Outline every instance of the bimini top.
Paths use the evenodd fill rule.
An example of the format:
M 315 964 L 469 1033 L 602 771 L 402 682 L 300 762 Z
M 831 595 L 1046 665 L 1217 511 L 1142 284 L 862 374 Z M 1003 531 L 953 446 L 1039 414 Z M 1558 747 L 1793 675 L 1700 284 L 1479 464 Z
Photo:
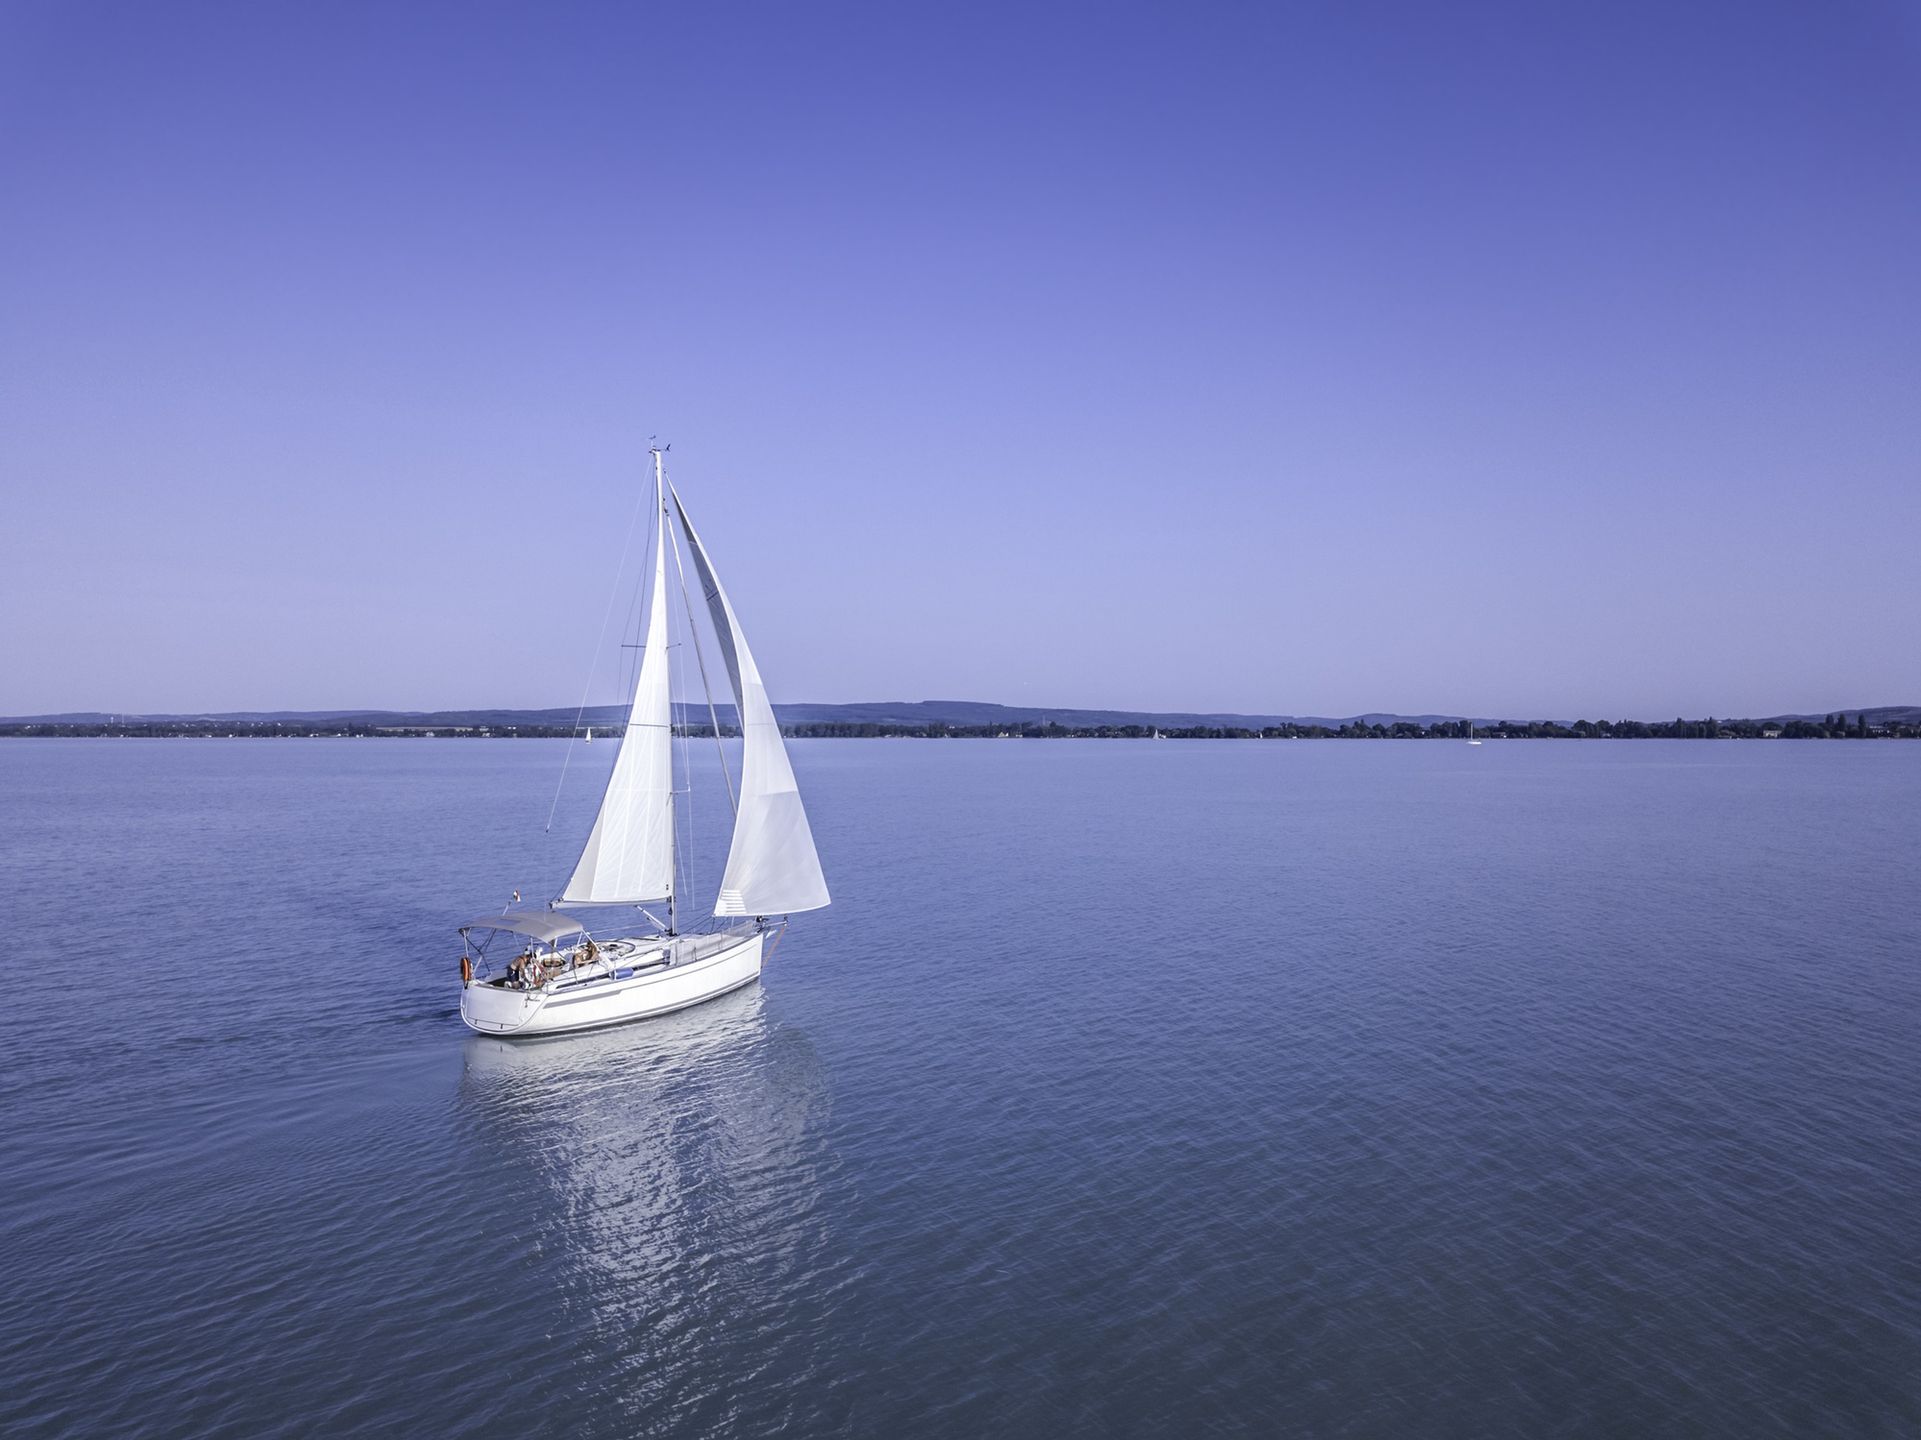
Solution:
M 508 911 L 501 914 L 479 918 L 457 927 L 460 933 L 481 929 L 494 929 L 550 942 L 585 930 L 582 922 L 554 911 Z

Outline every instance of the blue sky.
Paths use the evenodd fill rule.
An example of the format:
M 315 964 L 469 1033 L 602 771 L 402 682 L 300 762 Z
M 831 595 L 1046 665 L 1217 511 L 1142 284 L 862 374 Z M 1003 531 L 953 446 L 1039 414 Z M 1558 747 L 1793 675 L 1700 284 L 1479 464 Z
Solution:
M 1915 558 L 1921 543 L 1921 8 L 1913 5 L 577 6 L 11 4 L 0 9 L 0 598 L 6 617 L 0 712 L 565 704 L 578 700 L 649 435 L 660 434 L 780 700 L 965 698 L 1041 704 L 1339 714 L 1371 709 L 1553 716 L 1735 714 L 1921 701 Z

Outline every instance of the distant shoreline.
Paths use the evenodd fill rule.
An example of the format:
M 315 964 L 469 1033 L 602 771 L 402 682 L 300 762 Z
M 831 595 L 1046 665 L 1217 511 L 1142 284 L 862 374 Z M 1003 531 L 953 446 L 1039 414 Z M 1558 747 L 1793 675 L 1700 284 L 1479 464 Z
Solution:
M 1241 726 L 1063 725 L 1055 722 L 975 725 L 805 721 L 781 725 L 788 738 L 869 739 L 957 739 L 1250 740 L 1345 739 L 1466 740 L 1471 726 L 1465 720 L 1373 722 L 1357 720 L 1338 725 L 1296 724 Z M 170 719 L 107 723 L 68 721 L 0 723 L 0 738 L 322 739 L 327 738 L 586 739 L 596 727 L 609 740 L 618 726 L 371 724 L 358 721 L 304 720 Z M 1473 739 L 1921 739 L 1921 718 L 1875 720 L 1864 710 L 1813 719 L 1767 720 L 1582 721 L 1472 722 Z M 713 725 L 677 725 L 676 732 L 703 739 L 714 735 Z M 721 735 L 735 738 L 738 729 L 722 724 Z
M 1778 712 L 1750 716 L 1599 720 L 1536 717 L 1523 720 L 1498 714 L 1365 712 L 1345 715 L 1114 710 L 956 700 L 781 703 L 773 707 L 784 734 L 800 738 L 1212 738 L 1462 738 L 1471 725 L 1475 734 L 1495 738 L 1611 737 L 1616 738 L 1765 738 L 1773 730 L 1791 738 L 1884 734 L 1901 737 L 1921 735 L 1921 705 L 1848 706 L 1818 714 Z M 598 704 L 547 708 L 469 707 L 433 709 L 232 710 L 183 712 L 81 711 L 0 716 L 0 736 L 238 736 L 379 735 L 506 738 L 557 738 L 619 735 L 628 720 L 626 705 Z M 705 705 L 680 702 L 673 717 L 688 735 L 734 734 L 738 718 L 731 702 Z

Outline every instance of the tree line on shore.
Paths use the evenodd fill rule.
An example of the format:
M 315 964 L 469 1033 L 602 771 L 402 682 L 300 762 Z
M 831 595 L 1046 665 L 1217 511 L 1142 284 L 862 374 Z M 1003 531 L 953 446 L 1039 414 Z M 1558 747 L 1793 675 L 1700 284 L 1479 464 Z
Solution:
M 1471 729 L 1467 721 L 1368 723 L 1356 719 L 1338 726 L 1290 723 L 1259 728 L 1200 726 L 1169 729 L 1140 724 L 1068 726 L 1049 721 L 994 725 L 892 724 L 881 722 L 802 722 L 783 725 L 783 733 L 793 738 L 1132 739 L 1466 739 Z M 359 721 L 171 720 L 154 721 L 13 723 L 0 726 L 0 737 L 259 738 L 571 738 L 584 732 L 568 725 L 381 726 Z M 1836 713 L 1816 719 L 1768 720 L 1707 718 L 1675 721 L 1473 722 L 1473 736 L 1492 739 L 1824 739 L 1921 738 L 1921 718 L 1871 722 L 1865 712 Z M 712 736 L 711 724 L 677 725 L 677 731 L 693 736 Z M 736 726 L 721 725 L 723 736 L 738 735 Z
M 807 738 L 978 738 L 1251 739 L 1469 739 L 1469 721 L 1369 723 L 1357 720 L 1336 727 L 1318 724 L 1286 724 L 1257 728 L 1198 726 L 1183 728 L 1159 728 L 1134 724 L 1072 727 L 1051 722 L 1006 726 L 966 726 L 939 724 L 896 726 L 874 723 L 813 723 L 782 726 L 785 735 Z M 1681 739 L 1734 738 L 1921 738 L 1921 722 L 1871 724 L 1863 712 L 1851 716 L 1837 713 L 1817 720 L 1682 719 L 1666 722 L 1581 720 L 1568 724 L 1551 721 L 1472 722 L 1472 735 L 1477 738 L 1547 738 L 1570 739 L 1649 738 Z M 709 726 L 696 733 L 711 734 Z

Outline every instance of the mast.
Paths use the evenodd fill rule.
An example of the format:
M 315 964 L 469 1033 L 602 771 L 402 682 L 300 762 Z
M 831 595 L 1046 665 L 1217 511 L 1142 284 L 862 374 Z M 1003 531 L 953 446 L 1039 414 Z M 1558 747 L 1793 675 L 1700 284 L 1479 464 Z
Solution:
M 657 560 L 655 593 L 652 601 L 664 614 L 666 599 L 664 547 L 668 539 L 664 470 L 664 448 L 653 445 L 650 449 L 654 461 Z M 672 721 L 671 690 L 668 701 L 668 772 L 667 801 L 670 875 L 677 878 L 677 795 L 673 784 L 671 751 Z M 667 934 L 677 935 L 676 898 L 673 888 L 666 897 L 668 917 Z

